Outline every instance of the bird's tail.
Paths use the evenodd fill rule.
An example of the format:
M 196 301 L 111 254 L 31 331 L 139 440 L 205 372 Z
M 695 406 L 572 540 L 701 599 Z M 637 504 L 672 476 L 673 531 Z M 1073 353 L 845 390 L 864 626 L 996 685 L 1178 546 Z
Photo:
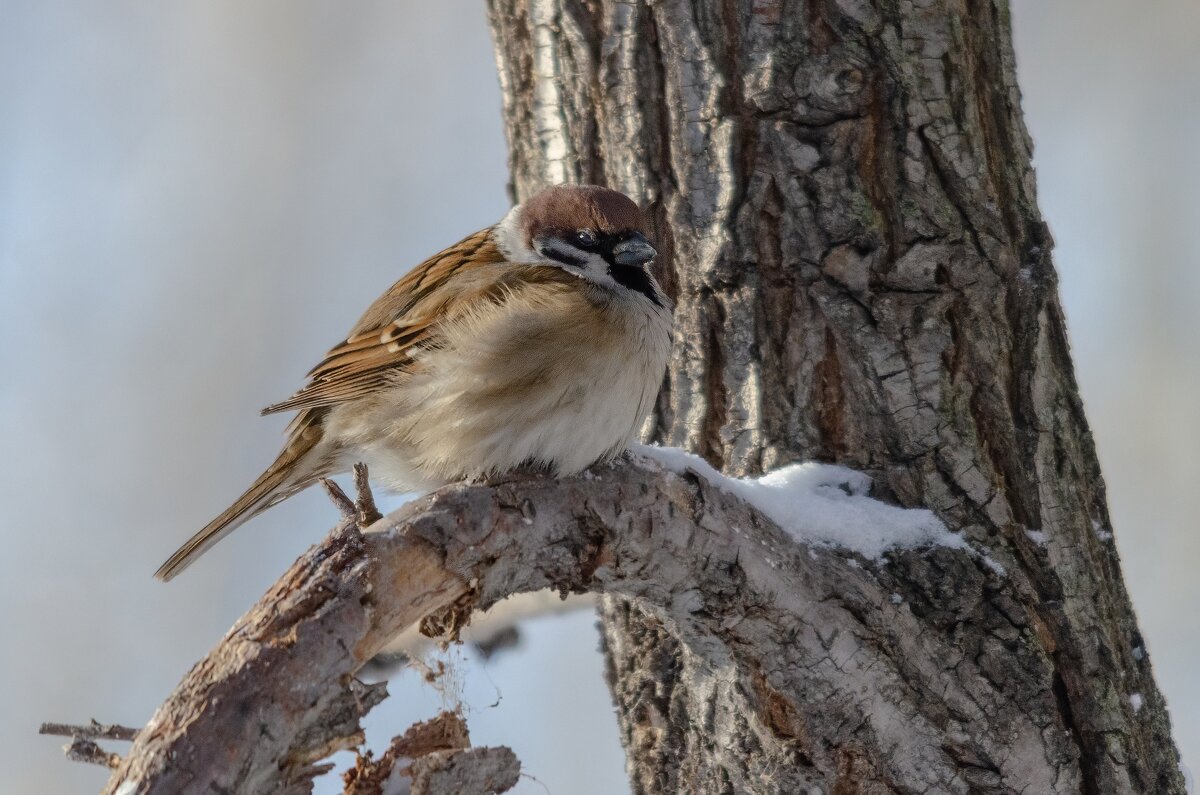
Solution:
M 233 504 L 194 535 L 174 553 L 155 573 L 155 577 L 163 581 L 169 581 L 215 544 L 246 521 L 272 506 L 286 499 L 310 485 L 326 473 L 316 470 L 307 456 L 321 439 L 320 426 L 314 423 L 306 428 L 301 426 L 276 460 Z

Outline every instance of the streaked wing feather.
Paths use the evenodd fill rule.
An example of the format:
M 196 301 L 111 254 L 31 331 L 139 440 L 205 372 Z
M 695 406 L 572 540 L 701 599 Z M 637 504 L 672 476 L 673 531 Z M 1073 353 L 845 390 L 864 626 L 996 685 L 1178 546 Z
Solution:
M 323 360 L 310 371 L 308 384 L 288 399 L 263 409 L 263 414 L 331 406 L 369 394 L 412 365 L 411 352 L 437 344 L 437 321 L 445 316 L 447 306 L 464 298 L 463 294 L 446 286 L 477 269 L 504 262 L 504 257 L 493 242 L 489 228 L 474 234 L 425 261 L 402 278 L 372 304 L 344 341 L 330 350 Z

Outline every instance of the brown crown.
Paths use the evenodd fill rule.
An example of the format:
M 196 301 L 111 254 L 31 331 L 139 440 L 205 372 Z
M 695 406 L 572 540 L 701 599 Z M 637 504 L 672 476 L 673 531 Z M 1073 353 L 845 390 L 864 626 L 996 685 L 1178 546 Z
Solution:
M 521 214 L 521 224 L 525 245 L 532 247 L 534 238 L 547 233 L 561 233 L 585 229 L 607 234 L 635 231 L 648 236 L 648 229 L 643 214 L 635 202 L 620 192 L 594 185 L 561 185 L 543 189 L 525 202 Z

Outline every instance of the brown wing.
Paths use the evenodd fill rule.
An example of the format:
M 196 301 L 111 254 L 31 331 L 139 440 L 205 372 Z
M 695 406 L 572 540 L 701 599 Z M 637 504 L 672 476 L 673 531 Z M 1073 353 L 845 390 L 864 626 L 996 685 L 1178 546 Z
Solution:
M 505 262 L 504 257 L 493 241 L 489 227 L 474 234 L 425 261 L 401 279 L 373 303 L 342 343 L 334 347 L 308 375 L 309 383 L 287 400 L 264 408 L 263 414 L 331 406 L 372 392 L 412 364 L 411 351 L 436 344 L 437 322 L 446 315 L 447 305 L 463 301 L 483 290 L 489 292 L 497 290 L 500 279 L 470 277 L 484 277 L 484 269 Z

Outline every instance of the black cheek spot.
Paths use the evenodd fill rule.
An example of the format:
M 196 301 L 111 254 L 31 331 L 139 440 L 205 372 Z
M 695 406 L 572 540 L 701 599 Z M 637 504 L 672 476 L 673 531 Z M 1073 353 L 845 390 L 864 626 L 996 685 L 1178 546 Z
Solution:
M 584 265 L 586 260 L 555 248 L 547 247 L 543 254 L 551 259 L 571 267 L 580 267 Z

